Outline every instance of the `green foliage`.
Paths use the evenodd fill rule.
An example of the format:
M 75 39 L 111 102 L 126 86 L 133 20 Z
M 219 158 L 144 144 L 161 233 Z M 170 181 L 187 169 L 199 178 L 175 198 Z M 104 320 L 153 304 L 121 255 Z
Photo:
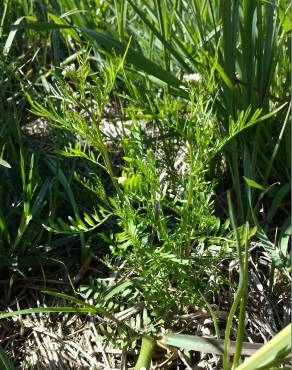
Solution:
M 60 293 L 53 294 L 82 306 L 61 308 L 64 312 L 88 312 L 101 314 L 100 331 L 103 335 L 95 340 L 109 341 L 123 348 L 136 345 L 138 339 L 172 325 L 174 318 L 195 305 L 208 305 L 217 333 L 216 318 L 207 298 L 218 290 L 227 277 L 217 267 L 224 257 L 237 255 L 240 267 L 240 281 L 227 324 L 225 343 L 224 367 L 228 369 L 228 342 L 233 318 L 239 306 L 239 322 L 233 367 L 238 366 L 244 331 L 244 318 L 248 271 L 247 260 L 248 239 L 257 238 L 271 258 L 271 292 L 274 271 L 278 268 L 286 282 L 290 277 L 289 239 L 291 234 L 288 194 L 290 187 L 290 76 L 291 22 L 288 14 L 291 7 L 287 1 L 224 1 L 180 0 L 36 1 L 13 0 L 0 3 L 0 83 L 0 256 L 1 278 L 13 281 L 17 275 L 33 274 L 37 264 L 41 267 L 66 262 L 68 268 L 77 261 L 84 262 L 89 255 L 109 253 L 103 260 L 116 276 L 110 280 L 94 279 L 78 289 L 84 300 Z M 23 131 L 27 123 L 37 122 L 37 118 L 47 123 L 56 140 L 45 149 Z M 232 185 L 238 228 L 233 213 L 222 215 L 216 209 L 219 200 L 226 207 L 225 192 Z M 57 312 L 58 308 L 24 310 L 18 313 Z M 70 244 L 70 261 L 58 252 Z M 120 320 L 116 316 L 132 308 L 134 312 Z M 10 366 L 0 346 L 0 360 Z M 228 230 L 231 221 L 235 235 Z M 3 313 L 0 318 L 9 317 L 10 313 Z M 5 290 L 9 298 L 11 285 Z M 275 237 L 273 228 L 280 229 Z M 244 226 L 247 220 L 253 227 Z
M 174 151 L 170 154 L 169 149 L 158 143 L 146 145 L 147 129 L 141 126 L 142 120 L 133 114 L 135 108 L 128 102 L 127 113 L 133 124 L 124 128 L 129 132 L 121 137 L 124 163 L 119 174 L 117 169 L 113 168 L 105 141 L 104 125 L 102 120 L 103 112 L 115 83 L 115 76 L 122 65 L 123 59 L 116 61 L 116 66 L 111 60 L 107 71 L 101 70 L 96 73 L 92 72 L 86 55 L 70 73 L 70 81 L 78 88 L 77 93 L 67 81 L 56 80 L 55 86 L 48 85 L 53 94 L 44 105 L 31 101 L 33 113 L 50 120 L 57 128 L 69 131 L 77 140 L 58 152 L 66 158 L 77 157 L 94 165 L 95 170 L 83 180 L 84 173 L 75 172 L 75 178 L 96 196 L 96 207 L 82 216 L 75 211 L 75 218 L 69 217 L 69 224 L 59 218 L 57 222 L 46 226 L 47 230 L 62 233 L 92 232 L 109 218 L 116 224 L 116 230 L 109 239 L 105 234 L 103 240 L 110 240 L 111 256 L 124 260 L 123 275 L 136 275 L 135 284 L 158 317 L 175 302 L 181 302 L 178 308 L 201 300 L 197 289 L 209 290 L 208 278 L 203 269 L 194 267 L 200 262 L 201 266 L 209 266 L 212 259 L 207 247 L 203 247 L 196 251 L 196 238 L 202 234 L 210 236 L 217 232 L 218 219 L 213 215 L 211 191 L 212 187 L 205 177 L 208 156 L 213 155 L 213 146 L 220 147 L 220 134 L 213 130 L 215 121 L 208 109 L 211 97 L 206 94 L 200 101 L 195 102 L 199 95 L 194 95 L 191 105 L 184 105 L 186 119 L 180 122 L 179 115 L 180 106 L 171 97 L 158 105 L 157 112 L 153 112 L 153 118 L 161 125 L 168 125 L 177 138 L 176 149 L 185 144 L 187 149 L 184 155 L 188 163 L 189 171 L 176 176 L 172 175 L 177 158 Z M 109 196 L 99 175 L 99 168 L 106 174 L 116 192 L 116 196 Z M 230 134 L 234 135 L 243 127 L 239 127 Z M 65 188 L 69 196 L 71 192 L 67 184 Z M 168 156 L 166 164 L 162 160 L 163 156 Z M 171 115 L 167 113 L 168 107 L 172 109 Z M 191 88 L 190 95 L 195 92 Z

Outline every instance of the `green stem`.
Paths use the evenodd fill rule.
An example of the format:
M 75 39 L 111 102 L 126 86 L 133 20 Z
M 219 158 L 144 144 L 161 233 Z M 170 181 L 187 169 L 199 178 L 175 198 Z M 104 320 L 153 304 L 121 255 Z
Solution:
M 189 219 L 190 209 L 192 205 L 193 199 L 193 181 L 194 163 L 194 159 L 193 152 L 194 148 L 193 147 L 190 138 L 189 143 L 189 150 L 190 164 L 190 168 L 188 186 L 188 192 L 187 203 L 185 209 L 185 227 L 186 229 L 189 225 Z M 191 239 L 191 235 L 192 234 L 188 233 L 188 237 L 185 245 L 184 256 L 188 260 L 190 255 Z
M 240 179 L 238 165 L 238 152 L 236 140 L 231 141 L 231 149 L 232 151 L 231 156 L 231 160 L 233 172 L 234 189 L 235 189 L 237 204 L 239 219 L 240 224 L 242 224 L 244 219 L 243 205 L 242 200 L 240 183 Z
M 233 362 L 233 369 L 237 368 L 239 365 L 239 361 L 241 353 L 244 336 L 245 322 L 245 312 L 247 295 L 248 279 L 248 243 L 249 225 L 247 221 L 246 225 L 245 240 L 245 246 L 244 267 L 242 272 L 243 274 L 243 281 L 242 296 L 240 302 L 240 307 L 237 337 L 236 340 L 235 352 Z
M 240 239 L 236 225 L 231 198 L 230 192 L 227 193 L 228 206 L 230 215 L 230 219 L 234 232 L 236 239 L 237 252 L 239 261 L 240 272 L 239 281 L 238 287 L 235 296 L 234 301 L 231 307 L 230 312 L 228 316 L 225 333 L 224 347 L 223 364 L 223 370 L 229 370 L 230 366 L 229 361 L 229 349 L 231 326 L 232 322 L 237 308 L 243 296 L 245 290 L 244 269 L 244 264 L 242 259 Z
M 98 142 L 94 143 L 100 151 L 100 152 L 105 163 L 105 167 L 111 179 L 113 185 L 122 203 L 124 202 L 124 196 L 122 191 L 114 175 L 110 159 L 108 150 L 102 139 L 102 135 L 99 124 L 101 117 L 100 115 L 98 122 L 95 118 L 91 112 L 86 108 L 85 108 L 94 123 L 94 127 L 96 131 L 97 137 L 97 141 Z
M 217 319 L 216 314 L 211 306 L 204 295 L 203 294 L 203 293 L 199 291 L 199 292 L 206 304 L 212 318 L 214 326 L 217 339 L 220 339 L 220 330 L 219 328 Z
M 152 355 L 155 343 L 154 339 L 151 336 L 147 335 L 143 335 L 142 339 L 142 343 L 140 353 L 135 367 L 134 370 L 142 370 L 140 369 L 146 370 L 150 369 L 152 357 Z

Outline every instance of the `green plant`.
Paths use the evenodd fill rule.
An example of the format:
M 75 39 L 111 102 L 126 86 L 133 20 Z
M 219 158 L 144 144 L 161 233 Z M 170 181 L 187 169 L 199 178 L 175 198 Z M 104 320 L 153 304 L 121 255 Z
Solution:
M 216 76 L 219 86 L 218 98 L 214 105 L 223 130 L 229 130 L 230 116 L 237 120 L 239 112 L 251 105 L 251 113 L 260 107 L 266 114 L 279 102 L 287 101 L 290 94 L 287 59 L 291 27 L 291 23 L 288 18 L 289 4 L 284 1 L 266 3 L 253 1 L 229 1 L 223 4 L 201 1 L 193 1 L 189 4 L 174 1 L 148 2 L 142 0 L 137 3 L 130 0 L 120 2 L 131 6 L 124 5 L 123 21 L 119 23 L 120 32 L 125 40 L 130 36 L 134 45 L 141 53 L 149 56 L 151 60 L 160 60 L 164 64 L 165 72 L 180 76 L 184 73 L 198 72 L 203 75 L 215 66 Z M 247 131 L 224 148 L 224 152 L 236 195 L 240 224 L 249 216 L 249 206 L 242 196 L 241 167 L 237 164 L 246 159 L 245 153 L 250 153 L 251 160 L 250 177 L 266 184 L 272 183 L 275 177 L 285 183 L 288 179 L 286 169 L 279 174 L 277 163 L 290 162 L 283 152 L 289 153 L 289 129 L 282 124 L 287 111 L 283 111 L 273 122 Z M 275 144 L 281 136 L 281 149 L 278 155 L 271 155 Z M 130 20 L 134 13 L 141 19 L 133 25 Z M 132 60 L 137 70 L 146 70 L 146 68 Z M 177 85 L 169 80 L 165 90 L 169 91 L 170 87 Z M 137 31 L 143 26 L 143 39 Z M 253 193 L 251 201 L 253 208 L 256 201 Z M 265 148 L 267 139 L 270 143 L 269 149 Z M 165 81 L 162 73 L 156 76 Z M 269 163 L 268 172 L 263 168 Z M 116 10 L 115 17 L 121 20 Z M 284 81 L 284 88 L 279 89 Z M 289 164 L 286 168 L 289 173 Z M 283 63 L 278 62 L 285 59 Z
M 289 238 L 291 234 L 287 196 L 290 186 L 290 138 L 288 121 L 291 113 L 289 78 L 290 68 L 288 54 L 291 25 L 288 15 L 290 6 L 286 0 L 263 2 L 247 0 L 226 2 L 170 0 L 60 1 L 19 1 L 16 8 L 8 0 L 0 4 L 1 77 L 0 106 L 1 120 L 0 139 L 0 237 L 1 274 L 10 280 L 6 297 L 12 292 L 12 282 L 18 274 L 34 274 L 36 257 L 39 266 L 63 264 L 69 272 L 75 263 L 83 263 L 91 256 L 109 254 L 103 260 L 116 276 L 108 282 L 97 276 L 79 288 L 71 286 L 84 300 L 60 293 L 52 293 L 83 307 L 68 307 L 68 311 L 97 313 L 104 317 L 100 322 L 101 341 L 110 341 L 124 349 L 137 344 L 138 339 L 142 337 L 141 357 L 146 357 L 145 367 L 149 367 L 153 346 L 162 329 L 171 328 L 175 319 L 182 313 L 193 309 L 194 305 L 208 306 L 218 339 L 209 343 L 211 352 L 217 347 L 224 358 L 224 368 L 229 368 L 229 354 L 232 346 L 233 368 L 238 367 L 240 354 L 247 348 L 243 341 L 245 304 L 247 291 L 247 242 L 255 233 L 272 260 L 269 272 L 269 294 L 274 293 L 274 278 L 278 269 L 286 282 L 290 277 Z M 225 272 L 218 268 L 223 258 L 238 255 L 241 278 L 227 322 L 224 351 L 216 316 L 209 301 L 226 279 Z M 40 148 L 30 136 L 22 134 L 24 124 L 35 121 L 36 116 L 48 124 L 56 140 L 49 149 Z M 239 226 L 235 225 L 233 212 L 229 215 L 236 241 L 227 232 L 225 190 L 231 186 L 235 195 L 235 212 Z M 189 349 L 202 349 L 203 339 L 165 334 L 164 340 Z M 239 306 L 237 341 L 229 342 L 231 323 Z M 56 307 L 41 311 L 30 309 L 19 313 L 63 311 L 67 309 Z M 127 309 L 131 313 L 122 320 L 116 318 Z M 70 248 L 70 258 L 61 252 L 68 244 Z M 0 347 L 1 362 L 10 365 Z M 215 207 L 214 200 L 222 205 L 223 215 Z M 249 231 L 246 221 L 256 226 Z M 274 229 L 282 228 L 274 238 Z M 144 356 L 144 344 L 150 352 Z M 17 53 L 22 44 L 23 56 Z M 136 367 L 143 366 L 139 359 Z M 90 298 L 94 305 L 86 303 Z

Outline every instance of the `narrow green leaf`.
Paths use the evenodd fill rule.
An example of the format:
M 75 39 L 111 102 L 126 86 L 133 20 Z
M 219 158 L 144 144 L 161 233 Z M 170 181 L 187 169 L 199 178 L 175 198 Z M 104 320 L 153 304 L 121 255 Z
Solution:
M 132 285 L 132 281 L 129 280 L 124 282 L 120 284 L 119 284 L 112 289 L 104 296 L 104 300 L 105 302 L 107 301 L 117 294 L 123 291 L 128 287 Z
M 0 345 L 0 368 L 4 370 L 15 370 L 13 366 L 11 361 L 10 360 L 2 347 Z
M 75 313 L 89 313 L 96 312 L 93 308 L 85 307 L 78 308 L 76 307 L 44 307 L 42 308 L 38 307 L 36 308 L 32 308 L 15 311 L 8 312 L 0 314 L 0 320 L 21 315 L 25 315 L 35 313 L 66 313 L 70 312 Z
M 6 56 L 7 56 L 10 50 L 14 39 L 17 31 L 17 28 L 15 28 L 11 30 L 8 36 L 5 44 L 3 50 L 3 55 Z M 21 17 L 15 21 L 14 26 L 16 26 L 20 24 L 20 22 L 26 17 L 22 16 L 24 17 Z
M 286 358 L 291 359 L 291 323 L 283 329 L 273 338 L 268 342 L 252 356 L 248 359 L 241 365 L 236 370 L 252 370 L 256 369 L 258 370 L 271 369 L 273 366 L 273 362 L 282 358 L 283 360 Z
M 273 197 L 273 199 L 268 211 L 267 218 L 267 224 L 270 225 L 280 206 L 283 200 L 291 190 L 291 184 L 289 183 L 285 183 L 287 184 L 282 185 Z
M 190 351 L 191 350 L 204 353 L 211 353 L 221 355 L 223 355 L 224 351 L 224 340 L 212 338 L 202 337 L 193 335 L 177 334 L 165 334 L 161 340 L 162 343 L 168 345 L 173 346 Z M 252 343 L 248 343 L 243 343 L 242 354 L 248 356 L 252 354 L 262 346 L 262 344 Z M 228 353 L 231 355 L 234 353 L 236 343 L 230 340 Z
M 233 83 L 225 72 L 221 65 L 217 62 L 215 68 L 228 88 L 234 93 L 236 91 Z
M 88 214 L 86 213 L 84 213 L 84 217 L 85 223 L 86 221 L 88 225 L 92 227 L 96 226 L 95 225 L 95 224 Z
M 259 184 L 255 181 L 251 179 L 244 176 L 243 177 L 247 185 L 253 188 L 264 191 L 266 190 L 266 188 Z
M 62 298 L 71 302 L 73 302 L 82 306 L 95 310 L 95 306 L 88 304 L 83 300 L 81 300 L 73 296 L 72 296 L 62 293 L 47 290 L 43 290 L 42 293 L 50 295 L 58 298 Z
M 288 247 L 291 236 L 291 222 L 290 217 L 284 226 L 279 238 L 279 244 L 282 255 L 285 256 L 287 255 Z

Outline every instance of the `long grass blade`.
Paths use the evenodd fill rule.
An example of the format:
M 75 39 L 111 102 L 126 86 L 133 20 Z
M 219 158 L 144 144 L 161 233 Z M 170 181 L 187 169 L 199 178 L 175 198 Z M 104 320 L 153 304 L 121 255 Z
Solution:
M 219 355 L 224 355 L 224 340 L 212 338 L 181 334 L 165 334 L 160 341 L 164 344 L 181 348 L 190 351 L 194 351 L 206 353 L 211 353 Z M 250 356 L 254 353 L 260 348 L 261 348 L 262 344 L 252 343 L 248 343 L 246 342 L 242 344 L 242 355 L 246 356 Z M 231 356 L 234 354 L 236 346 L 236 342 L 230 341 L 228 349 L 228 355 Z

